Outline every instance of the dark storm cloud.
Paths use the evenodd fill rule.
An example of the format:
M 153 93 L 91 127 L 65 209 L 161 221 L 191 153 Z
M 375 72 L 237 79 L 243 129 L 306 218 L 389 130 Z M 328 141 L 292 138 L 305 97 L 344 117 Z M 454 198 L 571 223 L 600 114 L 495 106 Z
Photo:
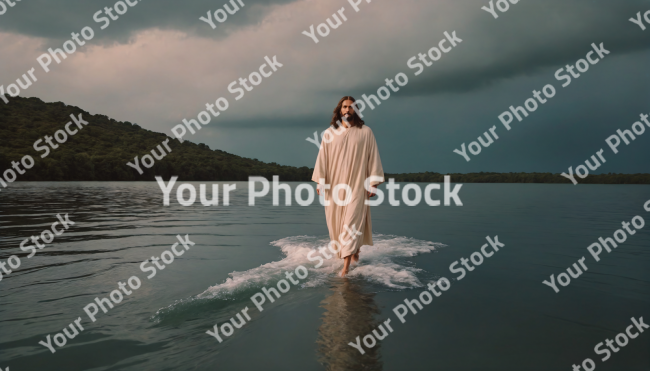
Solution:
M 641 32 L 640 27 L 627 20 L 650 8 L 650 1 L 644 0 L 615 1 L 609 0 L 584 0 L 562 1 L 548 0 L 544 1 L 521 1 L 495 20 L 488 12 L 483 12 L 469 24 L 459 24 L 455 29 L 463 41 L 462 45 L 455 49 L 432 66 L 425 69 L 422 75 L 413 77 L 413 69 L 408 70 L 410 82 L 407 89 L 400 93 L 405 96 L 426 95 L 440 93 L 461 93 L 488 86 L 496 81 L 521 75 L 529 75 L 548 67 L 560 68 L 568 64 L 573 64 L 591 50 L 591 43 L 602 44 L 615 56 L 650 49 L 650 32 Z M 412 55 L 404 55 L 404 61 L 418 53 L 426 54 L 429 47 L 436 46 L 439 38 L 431 37 L 431 45 L 412 45 Z M 354 90 L 371 93 L 378 88 L 378 84 L 364 84 Z M 442 35 L 442 31 L 433 25 L 431 35 Z M 488 5 L 488 1 L 478 1 L 477 7 Z M 405 62 L 401 72 L 408 72 Z
M 199 20 L 199 17 L 207 17 L 208 9 L 213 12 L 229 1 L 221 0 L 217 1 L 199 0 L 186 1 L 160 0 L 143 0 L 133 7 L 129 7 L 127 13 L 111 23 L 109 27 L 99 32 L 100 26 L 104 24 L 93 21 L 93 15 L 106 7 L 113 7 L 117 1 L 112 0 L 102 1 L 72 0 L 31 0 L 19 2 L 3 16 L 0 26 L 0 31 L 17 33 L 29 36 L 56 39 L 70 39 L 70 32 L 77 32 L 85 26 L 91 26 L 96 32 L 96 37 L 105 42 L 126 42 L 136 32 L 152 28 L 181 31 L 208 37 L 223 37 L 236 28 L 260 21 L 270 6 L 290 3 L 297 0 L 244 0 L 244 7 L 222 24 L 216 23 L 220 32 L 215 32 L 208 23 Z

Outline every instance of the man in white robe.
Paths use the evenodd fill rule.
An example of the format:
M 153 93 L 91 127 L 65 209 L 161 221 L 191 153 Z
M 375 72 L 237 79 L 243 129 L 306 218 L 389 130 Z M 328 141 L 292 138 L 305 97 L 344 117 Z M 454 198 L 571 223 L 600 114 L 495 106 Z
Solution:
M 379 155 L 376 141 L 372 131 L 363 121 L 354 110 L 354 97 L 343 97 L 335 109 L 330 128 L 324 133 L 312 179 L 319 184 L 318 191 L 319 196 L 324 192 L 326 217 L 332 248 L 338 251 L 337 256 L 345 261 L 341 276 L 347 275 L 351 260 L 358 261 L 360 246 L 365 245 L 373 246 L 370 207 L 364 202 L 376 194 L 375 187 L 384 182 L 384 174 Z

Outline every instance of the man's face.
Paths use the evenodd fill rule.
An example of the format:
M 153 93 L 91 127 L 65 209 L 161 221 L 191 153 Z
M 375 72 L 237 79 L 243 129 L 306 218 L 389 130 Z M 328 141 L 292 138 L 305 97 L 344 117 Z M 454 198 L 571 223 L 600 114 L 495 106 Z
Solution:
M 342 104 L 341 111 L 341 115 L 344 120 L 347 121 L 351 119 L 354 113 L 354 109 L 352 105 L 353 105 L 354 102 L 350 100 L 345 100 Z

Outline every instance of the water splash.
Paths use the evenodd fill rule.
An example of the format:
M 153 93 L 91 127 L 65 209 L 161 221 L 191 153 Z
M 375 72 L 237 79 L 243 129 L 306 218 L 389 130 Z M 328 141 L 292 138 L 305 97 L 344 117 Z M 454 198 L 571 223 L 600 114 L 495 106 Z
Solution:
M 285 256 L 283 259 L 265 264 L 255 268 L 240 272 L 232 272 L 225 282 L 210 287 L 203 292 L 193 297 L 179 300 L 167 307 L 159 310 L 154 317 L 158 317 L 188 304 L 214 299 L 229 301 L 247 300 L 263 287 L 275 286 L 279 280 L 285 278 L 285 271 L 293 272 L 300 264 L 308 269 L 310 275 L 301 281 L 300 287 L 305 288 L 322 286 L 342 269 L 343 261 L 335 256 L 325 260 L 319 268 L 314 267 L 319 263 L 313 256 L 320 256 L 319 249 L 327 246 L 329 238 L 310 236 L 293 236 L 271 242 L 271 245 L 279 247 Z M 401 290 L 424 286 L 416 275 L 424 270 L 415 267 L 406 259 L 420 254 L 429 253 L 445 245 L 444 244 L 391 235 L 374 234 L 373 238 L 374 246 L 362 246 L 359 263 L 352 266 L 349 274 L 350 278 L 362 279 L 389 289 Z M 313 251 L 311 262 L 307 256 Z

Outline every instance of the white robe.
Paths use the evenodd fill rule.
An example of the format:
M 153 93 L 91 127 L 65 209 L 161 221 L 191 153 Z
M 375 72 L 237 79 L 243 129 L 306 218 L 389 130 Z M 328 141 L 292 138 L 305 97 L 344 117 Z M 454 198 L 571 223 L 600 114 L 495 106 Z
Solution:
M 373 245 L 370 206 L 365 204 L 365 200 L 369 199 L 363 182 L 371 176 L 376 176 L 382 179 L 369 182 L 372 187 L 383 182 L 384 174 L 374 134 L 368 126 L 364 125 L 360 128 L 356 127 L 347 128 L 341 125 L 335 132 L 332 126 L 324 134 L 312 178 L 317 183 L 324 178 L 324 184 L 330 185 L 330 189 L 325 191 L 325 205 L 329 202 L 329 206 L 325 206 L 326 219 L 331 241 L 338 241 L 341 247 L 337 254 L 341 259 L 357 253 L 362 245 Z M 337 184 L 347 184 L 351 189 L 350 200 L 346 206 L 337 205 L 332 198 L 332 193 Z M 346 197 L 345 187 L 339 187 L 339 200 L 345 201 Z M 350 230 L 357 230 L 363 234 L 351 236 Z M 338 244 L 332 242 L 332 249 L 339 249 Z

